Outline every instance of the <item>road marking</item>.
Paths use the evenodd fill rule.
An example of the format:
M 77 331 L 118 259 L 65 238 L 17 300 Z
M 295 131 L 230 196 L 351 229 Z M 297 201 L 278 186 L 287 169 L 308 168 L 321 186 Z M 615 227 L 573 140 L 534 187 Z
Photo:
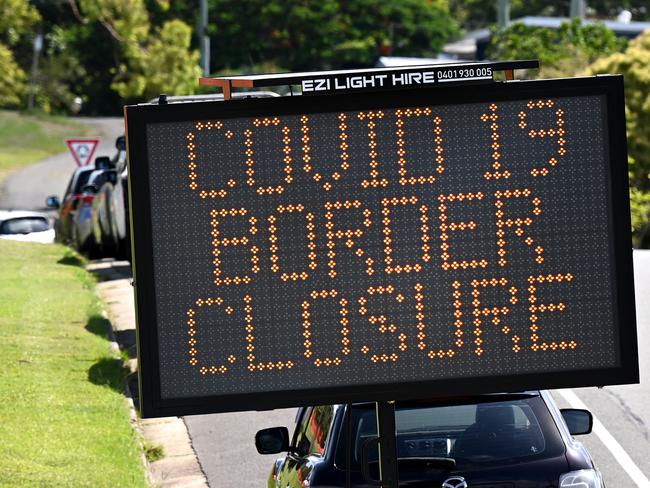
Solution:
M 598 419 L 594 415 L 593 420 L 593 427 L 592 431 L 596 434 L 620 465 L 635 483 L 639 488 L 650 488 L 650 481 L 634 462 L 624 449 Z M 570 405 L 573 408 L 589 410 L 579 397 L 570 389 L 556 390 Z

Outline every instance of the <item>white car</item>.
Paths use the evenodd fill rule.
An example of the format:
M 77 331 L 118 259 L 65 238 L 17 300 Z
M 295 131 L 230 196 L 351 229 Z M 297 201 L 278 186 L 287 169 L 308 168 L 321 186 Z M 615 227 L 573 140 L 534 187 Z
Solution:
M 44 243 L 50 243 L 54 242 L 55 232 L 47 215 L 42 213 L 32 211 L 12 210 L 0 210 L 0 239 L 24 241 Z

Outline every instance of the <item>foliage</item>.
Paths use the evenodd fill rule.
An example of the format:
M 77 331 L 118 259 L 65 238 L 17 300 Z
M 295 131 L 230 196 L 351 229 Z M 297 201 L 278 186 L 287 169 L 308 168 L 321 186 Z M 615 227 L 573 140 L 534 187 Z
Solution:
M 126 56 L 133 55 L 140 45 L 146 41 L 149 33 L 149 21 L 148 14 L 143 0 L 79 0 L 80 9 L 89 22 L 99 22 L 113 37 L 115 41 L 119 42 L 121 49 Z
M 647 0 L 589 0 L 587 4 L 587 11 L 595 16 L 612 18 L 618 15 L 623 10 L 629 10 L 632 14 L 632 18 L 637 21 L 650 19 L 650 9 Z
M 21 37 L 30 32 L 34 25 L 38 23 L 40 19 L 39 13 L 34 7 L 24 0 L 0 0 L 0 39 L 2 39 L 10 45 L 16 44 Z
M 301 70 L 370 65 L 382 54 L 421 56 L 434 56 L 449 38 L 458 32 L 458 27 L 449 14 L 445 2 L 425 0 L 390 0 L 379 2 L 372 0 L 320 0 L 296 0 L 288 2 L 257 0 L 242 2 L 234 0 L 210 0 L 211 24 L 209 32 L 213 46 L 227 46 L 227 49 L 213 49 L 211 63 L 215 70 L 271 62 L 291 70 Z
M 192 92 L 197 84 L 199 55 L 190 49 L 192 30 L 180 20 L 174 20 L 164 23 L 159 31 L 153 32 L 147 7 L 145 0 L 79 0 L 80 12 L 86 16 L 86 23 L 99 23 L 110 37 L 115 61 L 111 71 L 114 75 L 109 86 L 125 101 L 146 97 L 162 91 L 172 94 Z M 155 3 L 160 10 L 166 11 L 170 3 L 160 0 Z
M 199 52 L 190 50 L 192 31 L 188 25 L 179 20 L 172 20 L 164 24 L 157 37 L 153 39 L 148 49 L 146 66 L 147 80 L 145 95 L 148 99 L 161 93 L 177 95 L 192 93 L 198 84 L 198 79 L 201 75 Z
M 497 21 L 497 0 L 449 0 L 449 8 L 455 19 L 468 29 L 476 29 L 485 27 Z M 646 0 L 588 0 L 587 5 L 587 15 L 596 18 L 614 18 L 624 9 L 629 10 L 632 14 L 634 20 L 650 20 L 650 9 Z M 570 13 L 570 2 L 566 0 L 510 0 L 510 7 L 511 18 L 516 19 L 526 16 L 543 16 L 568 17 Z
M 0 107 L 11 108 L 20 106 L 27 94 L 27 76 L 23 68 L 18 64 L 11 48 L 18 44 L 20 40 L 26 36 L 40 19 L 38 11 L 28 3 L 23 0 L 0 0 Z
M 42 27 L 45 33 L 45 51 L 41 61 L 36 100 L 40 108 L 47 112 L 65 112 L 70 109 L 71 101 L 78 96 L 82 97 L 84 113 L 120 113 L 122 104 L 140 100 L 159 89 L 160 84 L 165 84 L 164 91 L 168 93 L 189 93 L 197 89 L 198 55 L 190 50 L 192 37 L 191 28 L 179 20 L 167 25 L 175 16 L 182 15 L 194 24 L 195 5 L 186 5 L 184 1 L 172 2 L 184 8 L 176 8 L 167 0 L 71 0 L 64 2 L 52 2 L 48 0 L 32 0 L 43 18 Z M 149 11 L 154 13 L 154 23 Z
M 152 462 L 158 461 L 164 458 L 165 454 L 164 447 L 158 444 L 151 444 L 144 440 L 144 453 L 147 461 Z
M 625 89 L 628 145 L 630 169 L 630 184 L 634 189 L 631 194 L 634 230 L 638 231 L 643 223 L 650 221 L 650 63 L 650 31 L 647 31 L 629 43 L 630 45 L 624 53 L 618 53 L 594 63 L 588 70 L 588 74 L 615 73 L 623 74 L 625 78 Z
M 0 0 L 0 6 L 19 4 L 14 10 L 20 19 L 27 19 L 25 12 L 42 16 L 38 29 L 44 31 L 45 47 L 41 60 L 36 100 L 41 109 L 55 113 L 68 111 L 73 98 L 80 96 L 83 100 L 83 113 L 118 113 L 124 103 L 137 102 L 163 92 L 170 94 L 190 94 L 199 90 L 197 79 L 200 75 L 196 30 L 199 14 L 196 0 L 29 0 Z M 208 0 L 212 66 L 214 72 L 235 71 L 246 72 L 266 66 L 276 70 L 301 70 L 365 66 L 373 65 L 379 55 L 434 56 L 459 29 L 449 13 L 448 0 L 294 0 L 287 1 L 273 0 Z M 24 43 L 10 47 L 21 71 L 9 70 L 24 74 L 31 63 L 31 45 Z M 0 43 L 9 41 L 0 28 Z M 9 23 L 13 25 L 27 25 L 27 20 Z M 18 83 L 19 91 L 24 91 L 24 84 Z
M 648 227 L 650 224 L 650 191 L 644 191 L 638 188 L 632 187 L 630 190 L 630 198 L 632 225 L 634 239 L 637 247 L 642 246 L 646 248 L 650 248 L 650 230 Z
M 449 7 L 454 17 L 462 23 L 466 28 L 475 29 L 485 27 L 497 21 L 497 0 L 450 0 Z M 530 1 L 520 0 L 510 0 L 510 12 L 511 18 L 515 19 L 529 15 L 562 16 L 568 14 L 568 2 L 561 0 L 534 0 Z
M 86 22 L 99 23 L 110 37 L 113 48 L 115 63 L 111 70 L 115 75 L 111 81 L 110 87 L 117 92 L 120 97 L 128 100 L 142 95 L 145 87 L 144 70 L 144 58 L 143 47 L 149 36 L 150 26 L 147 9 L 143 0 L 79 0 L 80 11 L 86 16 Z
M 16 63 L 12 53 L 7 46 L 0 43 L 0 107 L 13 108 L 20 106 L 23 99 L 27 92 L 27 87 L 26 82 L 27 78 L 25 73 Z
M 112 86 L 122 97 L 127 98 L 142 95 L 147 98 L 151 98 L 161 93 L 176 95 L 191 93 L 196 89 L 201 72 L 199 65 L 199 52 L 190 50 L 192 32 L 190 27 L 179 20 L 173 20 L 165 23 L 157 34 L 150 42 L 147 48 L 140 51 L 130 59 L 132 74 L 128 78 L 129 82 L 125 83 L 121 81 L 126 73 L 127 65 L 122 65 L 118 76 Z
M 47 35 L 47 48 L 41 62 L 37 79 L 36 104 L 44 113 L 65 113 L 72 107 L 74 99 L 81 94 L 79 90 L 88 74 L 85 68 L 81 63 L 79 57 L 71 48 L 69 40 L 69 33 L 59 26 L 54 26 L 53 30 Z
M 488 57 L 495 59 L 539 59 L 541 67 L 539 77 L 572 76 L 582 72 L 592 63 L 599 58 L 621 51 L 625 45 L 625 41 L 617 38 L 613 32 L 602 24 L 583 25 L 579 19 L 574 19 L 569 22 L 563 23 L 559 30 L 527 26 L 517 21 L 501 31 L 494 28 L 488 50 Z
M 0 425 L 0 487 L 81 486 L 104 487 L 147 487 L 137 438 L 130 423 L 128 408 L 123 394 L 124 372 L 111 355 L 109 344 L 97 325 L 104 323 L 92 279 L 82 267 L 69 265 L 79 261 L 62 245 L 47 245 L 1 240 L 0 248 L 4 261 L 0 271 L 0 354 L 3 359 L 3 374 L 0 383 L 0 417 L 3 421 Z

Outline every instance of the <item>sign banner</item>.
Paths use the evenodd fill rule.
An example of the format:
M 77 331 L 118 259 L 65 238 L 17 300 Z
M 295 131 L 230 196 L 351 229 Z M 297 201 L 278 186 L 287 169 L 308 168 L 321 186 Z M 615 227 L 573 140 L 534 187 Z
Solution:
M 477 89 L 450 86 L 426 90 L 126 107 L 142 404 L 144 416 L 176 415 L 354 401 L 394 400 L 437 396 L 637 382 L 638 376 L 622 76 L 490 84 Z
M 85 166 L 91 163 L 94 154 L 100 139 L 66 139 L 66 143 L 78 167 Z

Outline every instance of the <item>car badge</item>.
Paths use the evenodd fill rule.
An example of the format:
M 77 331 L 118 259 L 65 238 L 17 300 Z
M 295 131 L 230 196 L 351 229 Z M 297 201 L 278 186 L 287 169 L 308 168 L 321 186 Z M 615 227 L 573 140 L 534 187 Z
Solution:
M 441 488 L 468 488 L 468 485 L 464 478 L 459 476 L 456 476 L 449 478 L 444 481 Z

